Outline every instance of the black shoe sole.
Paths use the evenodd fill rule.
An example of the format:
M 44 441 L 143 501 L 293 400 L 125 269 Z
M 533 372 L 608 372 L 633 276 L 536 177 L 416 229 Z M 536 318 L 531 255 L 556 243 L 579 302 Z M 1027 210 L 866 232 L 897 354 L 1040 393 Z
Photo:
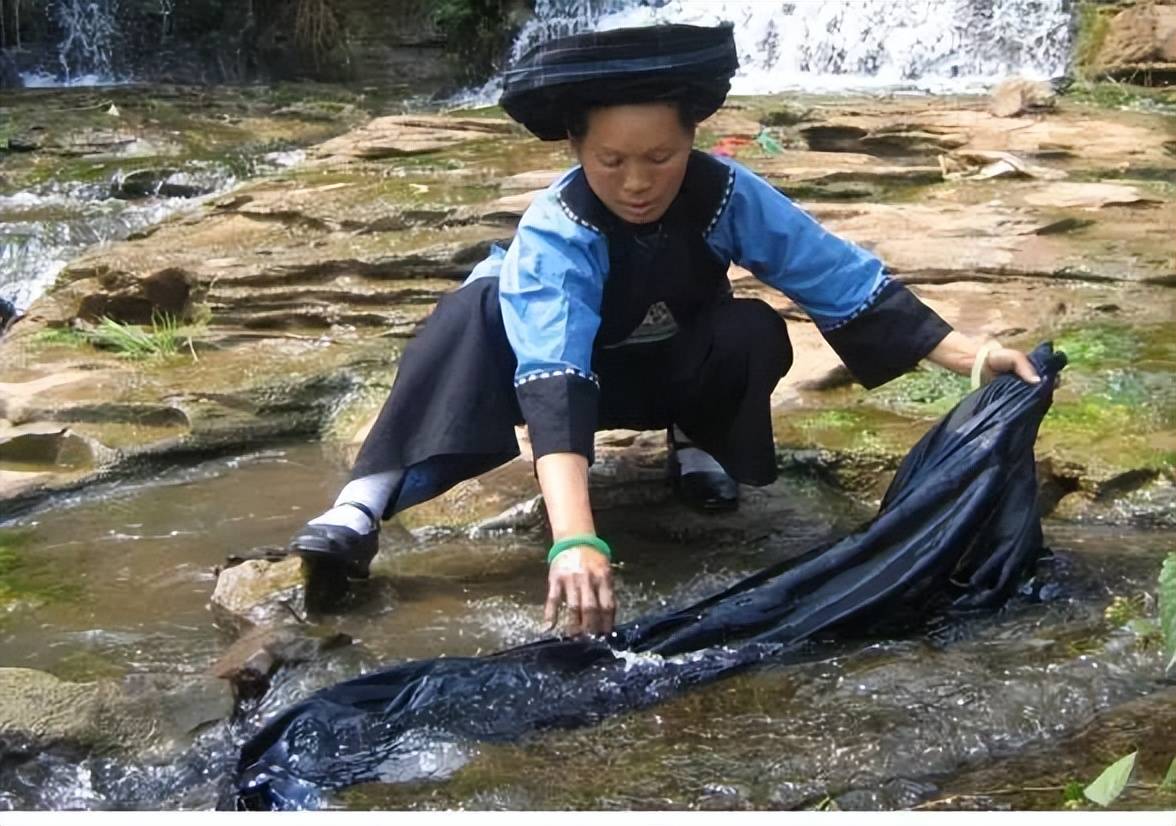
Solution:
M 666 463 L 667 479 L 679 502 L 695 511 L 708 514 L 729 513 L 739 509 L 738 484 L 726 474 L 721 475 L 728 481 L 735 487 L 735 495 L 731 497 L 706 498 L 691 496 L 686 489 L 688 485 L 685 481 L 690 476 L 721 476 L 717 473 L 695 474 L 683 475 L 675 451 L 671 445 L 669 449 Z

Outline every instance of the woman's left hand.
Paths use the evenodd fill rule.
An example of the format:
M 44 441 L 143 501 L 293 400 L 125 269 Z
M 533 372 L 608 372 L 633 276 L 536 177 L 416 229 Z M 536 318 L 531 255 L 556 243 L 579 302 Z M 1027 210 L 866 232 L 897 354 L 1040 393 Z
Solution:
M 1026 382 L 1033 384 L 1040 383 L 1041 379 L 1026 354 L 1011 348 L 1000 347 L 988 351 L 986 362 L 983 368 L 983 375 L 990 379 L 1001 373 L 1013 373 Z

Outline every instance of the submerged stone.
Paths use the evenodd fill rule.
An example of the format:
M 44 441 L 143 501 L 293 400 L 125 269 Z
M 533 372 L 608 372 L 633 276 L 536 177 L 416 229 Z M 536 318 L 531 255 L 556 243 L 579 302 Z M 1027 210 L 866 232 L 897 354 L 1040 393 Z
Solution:
M 233 711 L 233 697 L 227 685 L 215 678 L 189 675 L 133 674 L 120 681 L 107 680 L 87 683 L 67 682 L 44 672 L 21 668 L 0 668 L 0 759 L 23 760 L 45 751 L 86 752 L 133 752 L 149 748 L 176 745 L 209 724 L 227 718 Z
M 306 583 L 302 560 L 296 557 L 288 557 L 277 562 L 260 559 L 248 560 L 220 572 L 211 599 L 213 606 L 223 611 L 232 619 L 249 626 L 273 626 L 303 620 L 307 614 Z

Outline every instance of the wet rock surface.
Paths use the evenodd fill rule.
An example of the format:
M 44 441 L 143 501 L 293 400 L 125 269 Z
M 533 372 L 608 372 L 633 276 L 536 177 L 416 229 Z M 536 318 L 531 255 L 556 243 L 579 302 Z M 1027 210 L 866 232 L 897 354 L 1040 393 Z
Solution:
M 550 182 L 564 162 L 557 149 L 531 141 L 498 118 L 424 115 L 381 117 L 315 148 L 307 165 L 238 188 L 198 212 L 77 260 L 0 345 L 9 363 L 20 364 L 0 390 L 8 428 L 58 428 L 90 446 L 89 469 L 48 461 L 4 464 L 6 498 L 18 505 L 171 455 L 233 450 L 257 440 L 342 432 L 373 413 L 392 377 L 400 341 L 412 335 L 439 295 L 453 288 L 493 243 L 505 243 L 536 190 Z M 1020 346 L 1110 320 L 1133 329 L 1170 318 L 1176 262 L 1169 242 L 1176 204 L 1161 180 L 1176 173 L 1168 118 L 1066 105 L 1065 98 L 1027 118 L 994 116 L 985 100 L 900 100 L 849 105 L 818 100 L 783 117 L 775 100 L 736 101 L 709 126 L 736 137 L 735 155 L 802 203 L 830 229 L 874 250 L 948 320 L 969 333 L 996 336 Z M 790 320 L 797 365 L 777 391 L 782 462 L 812 465 L 860 491 L 849 475 L 874 476 L 898 457 L 946 395 L 898 410 L 891 401 L 904 385 L 872 395 L 845 390 L 835 357 L 797 308 L 744 272 L 732 269 L 737 292 L 766 299 Z M 161 312 L 189 322 L 186 345 L 168 360 L 136 365 L 85 345 L 62 345 L 43 333 L 105 316 L 142 325 Z M 1143 468 L 1137 458 L 1098 470 L 1071 451 L 1062 460 L 1092 496 L 1106 496 L 1105 481 Z M 872 445 L 846 451 L 830 433 L 838 417 Z M 1045 99 L 1042 89 L 1014 81 L 1001 93 L 1040 105 Z M 1160 457 L 1145 468 L 1170 481 L 1172 467 L 1163 459 L 1164 415 L 1148 429 L 1159 429 Z M 749 138 L 766 125 L 784 149 L 770 154 Z M 167 169 L 149 167 L 129 178 L 154 184 Z M 888 419 L 875 439 L 861 417 Z M 65 373 L 77 380 L 46 386 L 47 376 Z
M 327 633 L 315 636 L 312 629 L 296 625 L 286 624 L 257 628 L 247 633 L 233 643 L 210 669 L 211 675 L 231 683 L 238 700 L 255 698 L 264 694 L 269 689 L 271 677 L 282 667 L 310 662 L 325 653 L 351 644 L 352 638 L 343 633 Z
M 158 674 L 133 674 L 120 681 L 78 683 L 61 680 L 50 674 L 30 669 L 1 668 L 0 687 L 4 700 L 0 704 L 0 763 L 28 758 L 45 751 L 83 752 L 132 752 L 161 747 L 173 748 L 207 726 L 227 719 L 234 707 L 232 694 L 225 683 L 209 676 Z
M 258 559 L 246 560 L 219 573 L 216 586 L 211 598 L 212 604 L 232 618 L 248 626 L 272 626 L 305 619 L 307 611 L 306 596 L 306 580 L 301 559 L 293 556 L 277 561 Z

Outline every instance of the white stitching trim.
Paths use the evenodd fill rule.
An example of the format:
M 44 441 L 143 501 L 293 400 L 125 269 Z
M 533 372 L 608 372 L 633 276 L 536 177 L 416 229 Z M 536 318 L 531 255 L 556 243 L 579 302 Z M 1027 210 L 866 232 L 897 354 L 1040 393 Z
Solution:
M 839 329 L 874 307 L 881 294 L 894 280 L 885 272 L 880 282 L 866 299 L 849 316 L 836 320 L 827 326 L 818 323 L 818 328 L 823 332 L 831 332 Z
M 595 373 L 586 373 L 574 367 L 567 367 L 562 369 L 538 371 L 527 374 L 518 378 L 514 382 L 514 386 L 518 387 L 525 384 L 542 379 L 556 378 L 562 376 L 574 376 L 591 382 L 599 388 L 599 380 Z
M 583 219 L 576 214 L 565 201 L 561 191 L 556 197 L 558 203 L 567 217 L 581 226 L 602 235 L 604 234 L 599 228 Z
M 714 215 L 703 233 L 704 237 L 708 236 L 716 225 L 722 213 L 730 200 L 733 190 L 735 179 L 735 172 L 734 168 L 728 168 L 728 179 L 724 194 Z

